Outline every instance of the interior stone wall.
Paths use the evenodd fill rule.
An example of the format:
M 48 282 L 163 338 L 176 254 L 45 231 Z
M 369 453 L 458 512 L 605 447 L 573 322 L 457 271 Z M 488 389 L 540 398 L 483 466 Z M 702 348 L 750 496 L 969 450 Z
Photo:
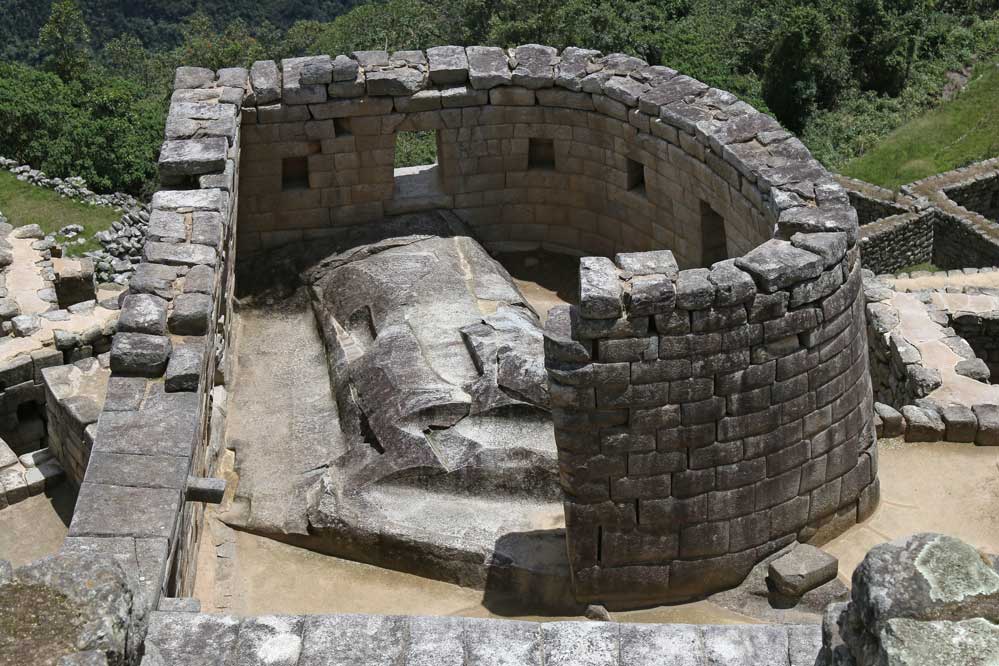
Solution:
M 993 221 L 999 220 L 999 173 L 992 170 L 945 189 L 944 191 L 949 198 L 959 205 L 969 210 L 976 212 Z
M 471 225 L 481 243 L 496 249 L 521 249 L 541 245 L 556 251 L 610 256 L 617 252 L 670 248 L 683 268 L 704 265 L 700 229 L 706 206 L 724 219 L 726 256 L 738 256 L 771 236 L 772 225 L 759 210 L 759 192 L 743 189 L 737 169 L 658 116 L 658 106 L 640 105 L 634 93 L 623 102 L 599 90 L 593 93 L 556 86 L 553 65 L 550 85 L 536 89 L 513 85 L 468 86 L 467 69 L 462 84 L 422 90 L 411 96 L 366 96 L 298 104 L 287 97 L 244 110 L 240 236 L 240 257 L 246 257 L 256 249 L 332 234 L 331 228 L 381 219 L 384 215 L 433 208 L 449 208 Z M 438 166 L 415 194 L 393 171 L 394 149 L 399 131 L 437 131 Z M 706 104 L 743 114 L 747 111 L 733 96 L 682 76 L 685 91 L 700 95 Z M 282 189 L 282 161 L 290 156 L 308 159 L 308 188 Z M 531 142 L 552 141 L 553 163 L 543 166 L 530 164 Z M 774 139 L 787 136 L 772 119 L 765 119 Z M 641 171 L 641 185 L 630 187 L 629 168 Z M 638 86 L 650 86 L 627 76 L 614 76 Z

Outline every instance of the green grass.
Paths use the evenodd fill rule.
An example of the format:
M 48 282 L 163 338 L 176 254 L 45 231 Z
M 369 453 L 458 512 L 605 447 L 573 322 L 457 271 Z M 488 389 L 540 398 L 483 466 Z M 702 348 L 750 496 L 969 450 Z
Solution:
M 999 155 L 999 67 L 994 61 L 977 65 L 968 86 L 954 99 L 948 101 L 903 125 L 862 156 L 847 163 L 841 171 L 845 175 L 890 188 L 896 188 L 904 184 L 938 173 L 950 170 Z
M 100 244 L 93 239 L 93 234 L 110 227 L 111 223 L 120 218 L 121 213 L 112 208 L 87 205 L 62 197 L 54 191 L 19 181 L 10 172 L 0 171 L 0 210 L 14 227 L 37 224 L 47 233 L 56 233 L 67 224 L 78 224 L 84 227 L 82 235 L 88 241 L 83 244 L 66 244 L 66 255 L 79 255 L 86 251 L 100 249 Z
M 941 269 L 929 262 L 926 262 L 906 267 L 896 272 L 897 273 L 911 273 L 919 271 L 938 272 L 943 269 Z

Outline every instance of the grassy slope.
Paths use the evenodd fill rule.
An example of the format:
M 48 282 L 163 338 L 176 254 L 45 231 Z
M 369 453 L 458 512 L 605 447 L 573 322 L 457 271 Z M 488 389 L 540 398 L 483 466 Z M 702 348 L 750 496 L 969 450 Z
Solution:
M 889 188 L 894 188 L 924 177 L 999 155 L 999 66 L 991 62 L 977 66 L 969 84 L 958 97 L 907 123 L 886 137 L 882 142 L 862 156 L 848 163 L 841 171 L 846 175 Z
M 81 245 L 74 244 L 66 246 L 67 255 L 76 255 L 88 250 L 99 249 L 99 244 L 91 238 L 95 232 L 108 228 L 112 222 L 120 218 L 121 213 L 111 208 L 86 205 L 62 197 L 53 191 L 18 181 L 14 175 L 5 171 L 0 171 L 0 210 L 14 227 L 37 223 L 46 233 L 54 233 L 68 224 L 82 224 L 87 242 Z

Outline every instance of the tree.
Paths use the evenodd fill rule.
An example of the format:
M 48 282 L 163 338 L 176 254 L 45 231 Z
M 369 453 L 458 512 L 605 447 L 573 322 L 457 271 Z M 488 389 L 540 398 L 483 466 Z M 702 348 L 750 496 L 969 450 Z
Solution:
M 858 0 L 855 5 L 854 23 L 856 27 L 850 38 L 852 57 L 858 80 L 862 88 L 895 96 L 900 93 L 908 79 L 912 64 L 915 59 L 921 36 L 925 31 L 932 0 Z
M 52 5 L 50 17 L 39 33 L 39 49 L 46 57 L 47 66 L 65 81 L 69 81 L 79 78 L 90 67 L 90 33 L 76 0 L 59 0 Z
M 763 79 L 763 96 L 768 106 L 784 124 L 794 131 L 801 131 L 810 115 L 818 109 L 833 107 L 839 94 L 849 83 L 848 59 L 831 22 L 821 10 L 808 6 L 798 6 L 791 9 L 778 30 L 776 39 L 766 61 Z
M 104 59 L 111 71 L 120 76 L 133 80 L 145 86 L 150 85 L 150 78 L 149 55 L 138 38 L 131 34 L 126 33 L 115 38 L 108 42 L 104 49 Z

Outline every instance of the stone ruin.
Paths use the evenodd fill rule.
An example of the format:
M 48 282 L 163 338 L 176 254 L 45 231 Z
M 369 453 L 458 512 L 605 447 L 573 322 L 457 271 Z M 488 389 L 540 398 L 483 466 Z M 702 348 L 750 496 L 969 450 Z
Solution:
M 860 250 L 867 243 L 851 193 L 813 159 L 799 140 L 737 98 L 670 69 L 618 54 L 527 45 L 511 49 L 449 46 L 390 54 L 376 51 L 255 63 L 250 70 L 179 68 L 159 164 L 164 188 L 153 196 L 143 257 L 123 298 L 106 365 L 64 366 L 51 400 L 59 409 L 87 386 L 106 393 L 95 429 L 67 428 L 62 451 L 84 451 L 88 460 L 68 536 L 59 555 L 13 572 L 0 570 L 0 619 L 0 652 L 19 663 L 204 664 L 210 663 L 837 664 L 989 663 L 999 651 L 997 563 L 951 537 L 927 534 L 875 548 L 855 573 L 850 603 L 828 608 L 825 624 L 649 625 L 336 615 L 247 617 L 202 614 L 192 596 L 205 504 L 231 497 L 230 524 L 304 547 L 485 589 L 507 588 L 534 602 L 557 598 L 621 609 L 698 599 L 739 585 L 764 567 L 780 593 L 795 599 L 830 581 L 830 559 L 796 542 L 825 541 L 872 514 L 879 500 L 876 431 L 887 423 L 875 410 L 868 345 L 871 286 L 864 284 Z M 264 485 L 243 470 L 234 489 L 217 477 L 223 455 L 236 302 L 269 301 L 305 289 L 325 350 L 331 406 L 319 406 L 313 430 L 295 433 L 306 474 Z M 539 312 L 495 255 L 537 249 L 579 257 L 578 299 Z M 422 169 L 393 169 L 398 133 L 434 132 L 438 161 Z M 59 617 L 68 630 L 56 641 L 28 610 L 35 594 L 42 616 Z

